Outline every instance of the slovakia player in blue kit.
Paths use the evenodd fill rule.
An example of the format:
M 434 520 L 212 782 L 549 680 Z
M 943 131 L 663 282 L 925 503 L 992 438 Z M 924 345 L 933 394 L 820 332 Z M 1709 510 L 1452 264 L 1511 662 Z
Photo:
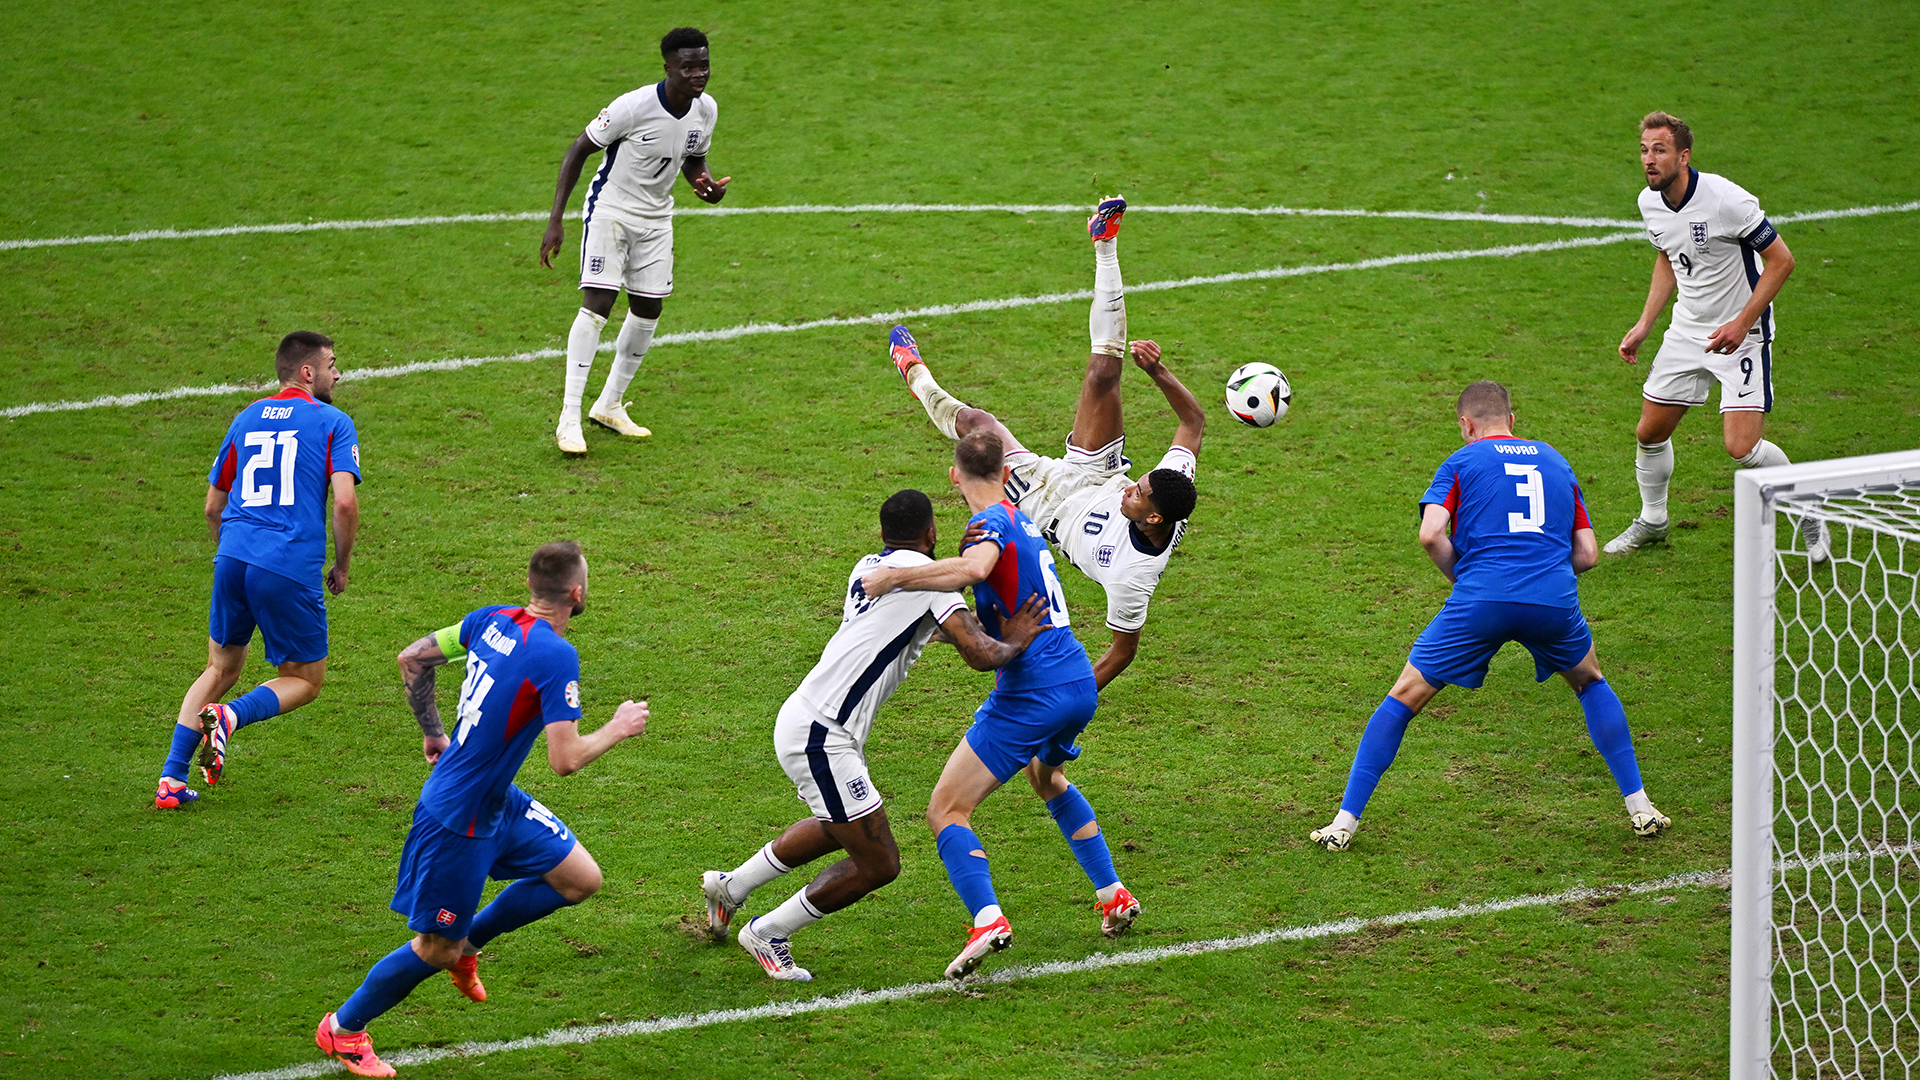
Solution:
M 210 470 L 205 513 L 218 545 L 210 610 L 208 665 L 184 696 L 155 796 L 156 808 L 173 809 L 199 799 L 187 782 L 196 749 L 207 785 L 219 782 L 230 738 L 237 729 L 288 712 L 316 699 L 322 684 L 328 652 L 327 617 L 321 583 L 326 551 L 328 494 L 333 496 L 334 566 L 325 573 L 326 587 L 336 595 L 345 592 L 359 516 L 356 487 L 361 478 L 357 435 L 351 418 L 330 403 L 339 374 L 330 338 L 303 330 L 284 337 L 274 360 L 282 391 L 245 407 L 234 420 Z M 218 701 L 240 677 L 256 626 L 279 676 L 224 705 Z
M 1508 641 L 1519 641 L 1533 654 L 1538 682 L 1558 672 L 1579 697 L 1592 740 L 1618 783 L 1635 833 L 1649 837 L 1672 823 L 1651 804 L 1642 783 L 1623 706 L 1600 672 L 1589 629 L 1579 607 L 1576 577 L 1596 565 L 1599 552 L 1574 474 L 1564 458 L 1547 443 L 1515 437 L 1509 394 L 1501 384 L 1484 380 L 1465 388 L 1456 403 L 1460 432 L 1467 445 L 1444 461 L 1423 498 L 1419 541 L 1438 569 L 1456 584 L 1446 604 L 1415 643 L 1400 678 L 1369 721 L 1358 746 L 1341 807 L 1333 822 L 1309 837 L 1330 850 L 1346 850 L 1378 781 L 1393 761 L 1410 720 L 1448 683 L 1478 689 L 1494 654 Z
M 1003 637 L 1003 625 L 1035 594 L 1048 599 L 1049 620 L 1022 655 L 1000 667 L 996 685 L 949 759 L 931 795 L 927 818 L 952 884 L 975 919 L 967 945 L 945 970 L 955 980 L 973 972 L 989 953 L 1009 947 L 1012 928 L 997 903 L 983 845 L 970 826 L 970 814 L 991 793 L 1024 769 L 1096 890 L 1106 935 L 1116 936 L 1135 920 L 1141 907 L 1120 881 L 1090 803 L 1061 771 L 1081 751 L 1073 744 L 1096 710 L 1098 695 L 1092 665 L 1073 632 L 1052 557 L 1037 525 L 1005 499 L 1005 447 L 998 434 L 978 430 L 958 439 L 950 479 L 974 512 L 959 556 L 909 568 L 878 568 L 860 580 L 866 594 L 878 597 L 896 589 L 950 591 L 973 585 L 979 620 L 991 635 Z
M 494 938 L 597 893 L 603 880 L 597 864 L 556 815 L 512 783 L 538 735 L 546 732 L 549 766 L 562 777 L 578 771 L 623 740 L 643 733 L 649 713 L 645 702 L 625 701 L 603 727 L 582 737 L 578 653 L 564 638 L 570 619 L 585 608 L 588 567 L 577 543 L 565 541 L 543 545 L 530 559 L 526 607 L 487 606 L 408 647 L 398 658 L 410 703 L 423 732 L 423 753 L 434 768 L 423 788 L 403 851 L 392 908 L 405 915 L 416 936 L 375 964 L 357 992 L 318 1024 L 316 1044 L 358 1076 L 393 1076 L 395 1072 L 374 1054 L 364 1026 L 403 1000 L 416 986 L 439 970 L 448 970 L 459 992 L 477 1002 L 487 998 L 476 971 L 478 951 Z M 451 739 L 441 725 L 434 693 L 434 668 L 465 655 L 468 661 Z M 512 880 L 484 909 L 476 911 L 485 880 Z

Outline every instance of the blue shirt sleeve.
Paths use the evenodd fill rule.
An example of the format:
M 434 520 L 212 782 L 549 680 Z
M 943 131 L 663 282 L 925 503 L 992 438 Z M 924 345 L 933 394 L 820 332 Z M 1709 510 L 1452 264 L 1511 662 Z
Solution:
M 490 605 L 472 611 L 460 622 L 459 643 L 470 651 L 474 637 L 479 631 L 483 623 L 495 613 L 502 609 L 502 605 Z
M 569 645 L 556 637 L 550 655 L 543 658 L 538 666 L 540 673 L 536 683 L 542 707 L 542 725 L 577 721 L 582 717 L 581 698 L 578 682 L 579 665 L 577 652 Z
M 985 529 L 985 535 L 974 543 L 989 541 L 1004 549 L 1006 545 L 1006 538 L 1012 527 L 1012 519 L 1004 506 L 997 504 L 985 509 L 974 515 L 969 521 L 969 526 L 978 525 Z
M 230 491 L 237 473 L 238 463 L 237 448 L 235 444 L 235 433 L 236 421 L 229 427 L 210 470 L 208 480 L 209 485 L 224 491 Z
M 330 433 L 329 460 L 329 484 L 331 473 L 346 472 L 353 476 L 356 484 L 361 482 L 360 454 L 355 425 L 349 416 L 342 411 L 336 410 L 333 428 Z

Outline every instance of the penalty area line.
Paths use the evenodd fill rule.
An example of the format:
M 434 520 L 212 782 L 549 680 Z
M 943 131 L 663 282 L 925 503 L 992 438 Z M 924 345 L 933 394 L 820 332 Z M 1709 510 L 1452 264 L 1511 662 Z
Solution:
M 1092 955 L 1078 960 L 1007 966 L 967 981 L 963 987 L 1008 984 L 1046 977 L 1112 969 L 1275 944 L 1350 935 L 1372 928 L 1410 925 L 1705 886 L 1726 887 L 1730 878 L 1727 869 L 1681 873 L 1657 880 L 1597 887 L 1578 887 L 1551 894 L 1533 894 L 1449 907 L 1433 907 L 1370 918 L 1352 918 L 1230 937 Z M 946 980 L 904 984 L 873 991 L 857 989 L 833 995 L 637 1021 L 573 1026 L 521 1038 L 401 1051 L 384 1058 L 394 1066 L 416 1066 L 453 1057 L 471 1057 L 589 1043 L 727 1024 L 845 1010 L 863 1005 L 929 996 L 953 991 L 960 986 Z M 213 1080 L 296 1080 L 344 1071 L 341 1065 L 329 1059 L 250 1073 L 221 1074 Z
M 1394 255 L 1348 262 L 1291 266 L 1207 275 L 1127 285 L 1130 294 L 1212 285 L 1374 269 L 1402 265 L 1529 254 L 1608 245 L 1642 238 L 1638 231 L 1536 243 Z M 1091 300 L 1092 290 L 1078 291 L 989 299 L 881 312 L 862 316 L 825 318 L 794 323 L 752 323 L 708 330 L 693 330 L 658 334 L 653 340 L 653 346 L 722 341 L 751 336 L 791 333 L 824 328 L 890 324 L 916 319 Z M 0 419 L 12 420 L 35 414 L 136 406 L 160 401 L 271 390 L 271 385 L 230 383 L 105 396 L 79 401 L 40 402 L 0 408 Z M 382 367 L 353 368 L 341 374 L 342 381 L 397 377 L 425 372 L 449 371 L 501 363 L 524 363 L 563 357 L 564 350 L 544 349 L 498 356 L 449 358 Z M 602 343 L 600 352 L 612 351 L 613 343 Z

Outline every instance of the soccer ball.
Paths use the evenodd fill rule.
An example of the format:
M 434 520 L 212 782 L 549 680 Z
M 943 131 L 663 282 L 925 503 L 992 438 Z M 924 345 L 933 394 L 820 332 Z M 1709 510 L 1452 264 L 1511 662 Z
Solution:
M 1235 369 L 1226 382 L 1225 403 L 1230 412 L 1242 423 L 1253 427 L 1264 428 L 1272 425 L 1287 413 L 1291 399 L 1291 386 L 1286 376 L 1275 366 L 1262 362 L 1252 362 Z

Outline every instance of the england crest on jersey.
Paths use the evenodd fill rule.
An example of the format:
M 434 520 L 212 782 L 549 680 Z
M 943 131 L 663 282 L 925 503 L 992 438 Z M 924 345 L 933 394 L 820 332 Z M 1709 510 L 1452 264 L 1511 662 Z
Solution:
M 1692 242 L 1701 252 L 1706 250 L 1709 237 L 1707 221 L 1694 221 L 1689 223 Z
M 685 153 L 690 155 L 695 153 L 701 137 L 703 133 L 702 129 L 697 128 L 693 128 L 688 130 L 685 146 Z

